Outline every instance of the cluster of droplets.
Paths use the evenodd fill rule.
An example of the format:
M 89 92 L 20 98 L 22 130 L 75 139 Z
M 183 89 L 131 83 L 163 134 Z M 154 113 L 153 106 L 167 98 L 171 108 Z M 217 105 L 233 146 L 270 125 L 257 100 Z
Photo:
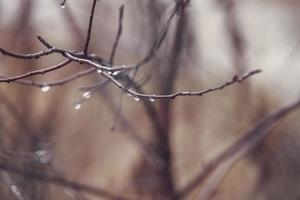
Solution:
M 140 97 L 139 96 L 135 96 L 130 93 L 128 93 L 126 94 L 130 97 L 133 97 L 134 99 L 134 101 L 139 102 L 140 101 Z M 147 99 L 151 102 L 155 102 L 155 97 L 150 97 Z
M 121 71 L 107 71 L 107 74 L 110 75 L 114 76 L 118 75 Z M 100 74 L 104 73 L 103 72 L 103 70 L 101 69 L 97 69 L 97 73 Z
M 134 96 L 134 100 L 137 102 L 140 101 L 140 97 L 136 96 Z M 151 102 L 155 102 L 155 98 L 153 97 L 151 97 L 147 99 Z M 132 96 L 131 93 L 130 95 Z
M 82 96 L 82 98 L 74 103 L 73 106 L 75 110 L 79 110 L 81 107 L 83 102 L 91 97 L 91 95 L 92 95 L 90 91 L 85 91 L 87 92 L 83 92 L 81 96 Z

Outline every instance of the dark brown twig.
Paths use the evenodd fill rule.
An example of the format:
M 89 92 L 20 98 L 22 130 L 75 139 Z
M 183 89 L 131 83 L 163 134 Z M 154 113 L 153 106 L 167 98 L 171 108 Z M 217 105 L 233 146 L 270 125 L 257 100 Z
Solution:
M 93 0 L 93 3 L 92 8 L 90 14 L 89 24 L 87 32 L 86 41 L 85 40 L 84 52 L 83 50 L 85 57 L 88 53 L 88 49 L 91 36 L 92 27 L 93 23 L 94 13 L 96 5 L 96 4 L 98 0 Z
M 119 23 L 118 30 L 114 44 L 112 50 L 110 57 L 110 59 L 109 59 L 111 64 L 113 65 L 114 58 L 118 44 L 122 33 L 122 27 L 124 26 L 122 26 L 124 11 L 124 5 L 122 5 L 119 9 Z

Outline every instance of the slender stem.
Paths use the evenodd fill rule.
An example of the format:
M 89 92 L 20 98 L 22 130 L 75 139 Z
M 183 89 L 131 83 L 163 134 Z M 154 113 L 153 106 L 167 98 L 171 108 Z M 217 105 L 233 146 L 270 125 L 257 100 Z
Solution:
M 88 49 L 91 36 L 92 27 L 93 23 L 94 13 L 96 5 L 96 4 L 98 0 L 94 0 L 93 3 L 90 15 L 89 24 L 87 32 L 86 43 L 85 41 L 84 51 L 84 55 L 87 55 L 88 53 Z

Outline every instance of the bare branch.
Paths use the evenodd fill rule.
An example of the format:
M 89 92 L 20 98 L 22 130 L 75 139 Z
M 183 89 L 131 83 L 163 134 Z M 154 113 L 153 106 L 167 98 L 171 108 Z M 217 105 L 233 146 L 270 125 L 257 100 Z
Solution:
M 27 73 L 11 77 L 4 78 L 0 78 L 0 82 L 8 82 L 8 83 L 12 82 L 29 77 L 40 74 L 40 75 L 56 70 L 61 68 L 65 66 L 70 63 L 71 63 L 71 60 L 66 60 L 56 65 L 54 65 L 50 67 L 44 69 L 32 71 L 27 72 Z
M 258 69 L 249 72 L 239 77 L 240 76 L 235 75 L 231 81 L 225 82 L 225 83 L 215 87 L 199 91 L 189 92 L 184 91 L 172 93 L 173 94 L 158 94 L 160 95 L 152 94 L 147 94 L 139 93 L 133 90 L 126 87 L 112 76 L 105 72 L 101 73 L 110 80 L 117 86 L 121 89 L 134 96 L 134 97 L 152 99 L 174 99 L 179 96 L 202 96 L 208 93 L 223 89 L 227 87 L 236 83 L 242 83 L 243 81 L 256 74 L 262 72 L 262 70 Z
M 10 56 L 15 58 L 24 59 L 37 59 L 43 56 L 46 56 L 56 52 L 58 52 L 58 50 L 54 48 L 48 49 L 49 50 L 40 51 L 35 53 L 25 54 L 16 53 L 11 51 L 6 50 L 2 48 L 0 48 L 0 52 L 4 55 Z
M 56 86 L 63 85 L 70 82 L 75 80 L 81 77 L 94 73 L 96 70 L 96 69 L 92 67 L 93 68 L 89 68 L 76 73 L 65 77 L 63 79 L 55 80 L 57 81 L 47 82 L 36 82 L 31 80 L 23 79 L 15 80 L 14 82 L 19 84 L 26 85 L 34 86 L 38 87 L 51 86 Z M 8 78 L 10 77 L 0 76 L 0 78 L 6 79 L 4 78 Z

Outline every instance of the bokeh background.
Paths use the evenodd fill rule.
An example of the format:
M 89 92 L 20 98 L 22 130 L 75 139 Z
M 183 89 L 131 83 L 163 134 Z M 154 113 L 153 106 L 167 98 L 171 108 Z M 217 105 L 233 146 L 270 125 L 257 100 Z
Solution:
M 252 69 L 262 69 L 263 73 L 254 76 L 244 82 L 202 97 L 179 97 L 174 100 L 136 101 L 110 83 L 100 89 L 81 105 L 79 110 L 74 109 L 74 103 L 80 99 L 83 92 L 80 88 L 104 81 L 103 77 L 93 74 L 61 86 L 53 87 L 46 93 L 36 87 L 5 83 L 0 83 L 0 138 L 1 162 L 13 163 L 23 169 L 63 177 L 70 180 L 101 188 L 131 199 L 168 199 L 187 185 L 206 165 L 264 117 L 299 98 L 299 92 L 300 2 L 295 0 L 192 0 L 183 12 L 172 20 L 166 39 L 153 59 L 139 70 L 135 79 L 145 93 L 168 93 L 176 91 L 194 91 L 213 87 L 232 79 L 235 74 L 240 75 Z M 272 130 L 272 134 L 254 151 L 235 165 L 211 198 L 217 200 L 295 200 L 300 198 L 299 184 L 300 178 L 299 143 L 299 114 L 295 113 L 282 121 Z M 53 45 L 63 49 L 78 50 L 83 49 L 92 1 L 68 0 L 65 8 L 61 8 L 59 0 L 0 0 L 0 46 L 5 49 L 22 53 L 36 52 L 44 48 L 35 37 L 40 35 Z M 119 9 L 121 5 L 125 5 L 122 34 L 115 58 L 115 64 L 129 64 L 135 62 L 147 54 L 152 43 L 161 33 L 175 4 L 172 0 L 110 0 L 97 3 L 92 35 L 90 51 L 108 60 L 117 33 Z M 0 170 L 0 199 L 102 199 L 86 193 L 12 174 Z M 62 61 L 62 57 L 53 55 L 36 60 L 22 60 L 0 55 L 0 74 L 10 76 L 49 66 Z M 29 78 L 34 81 L 45 82 L 59 80 L 88 66 L 72 64 L 63 69 Z M 207 199 L 202 194 L 206 184 L 198 186 L 186 199 Z

